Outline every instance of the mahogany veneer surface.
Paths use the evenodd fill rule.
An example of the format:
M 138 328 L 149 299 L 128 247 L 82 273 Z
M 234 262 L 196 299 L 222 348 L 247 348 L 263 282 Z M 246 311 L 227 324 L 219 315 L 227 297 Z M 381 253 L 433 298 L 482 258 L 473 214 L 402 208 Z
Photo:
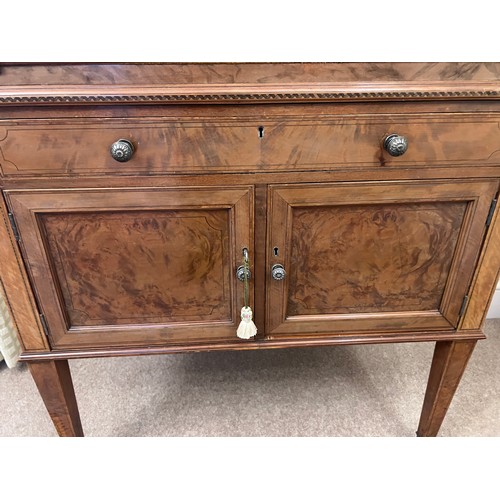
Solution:
M 457 164 L 494 165 L 500 161 L 500 148 L 497 141 L 500 116 L 495 114 L 485 116 L 469 115 L 457 117 L 449 114 L 385 114 L 303 117 L 299 114 L 279 117 L 256 115 L 238 120 L 233 117 L 220 117 L 215 110 L 213 116 L 190 118 L 171 116 L 160 119 L 94 119 L 80 120 L 70 119 L 36 120 L 27 119 L 0 123 L 0 167 L 6 177 L 24 175 L 94 175 L 98 174 L 121 175 L 142 174 L 149 175 L 195 173 L 281 171 L 295 169 L 307 170 L 373 167 L 385 169 L 442 166 L 451 168 Z M 383 138 L 396 130 L 406 136 L 412 146 L 404 156 L 397 159 L 380 150 Z M 118 137 L 133 141 L 137 150 L 131 161 L 120 165 L 109 156 L 109 147 Z
M 62 436 L 83 434 L 67 362 L 69 358 L 227 349 L 248 349 L 378 342 L 437 341 L 419 432 L 423 436 L 436 434 L 477 340 L 484 338 L 481 327 L 499 275 L 500 224 L 496 204 L 500 183 L 500 63 L 359 63 L 69 64 L 0 64 L 0 181 L 3 215 L 0 277 L 23 344 L 24 354 L 50 414 Z M 244 284 L 235 277 L 246 250 L 250 258 L 248 298 L 258 330 L 254 339 L 244 340 L 235 336 L 245 298 Z M 135 150 L 129 162 L 117 162 L 110 154 L 110 146 L 121 138 L 131 142 Z M 409 148 L 402 156 L 391 156 L 383 144 L 390 134 L 405 136 Z M 273 279 L 272 266 L 283 266 L 284 280 Z

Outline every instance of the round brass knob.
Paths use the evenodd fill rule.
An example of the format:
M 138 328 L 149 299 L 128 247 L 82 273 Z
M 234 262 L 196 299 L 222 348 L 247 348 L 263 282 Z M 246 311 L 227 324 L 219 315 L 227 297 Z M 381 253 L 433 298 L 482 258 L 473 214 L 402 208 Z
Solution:
M 403 155 L 407 151 L 408 147 L 408 141 L 406 137 L 395 134 L 391 134 L 385 138 L 384 143 L 384 148 L 390 155 L 395 157 Z
M 245 268 L 244 266 L 239 266 L 236 271 L 236 275 L 237 279 L 243 282 L 245 281 L 245 275 L 246 273 L 246 279 L 249 280 L 251 279 L 251 272 L 248 268 L 245 273 Z
M 129 141 L 125 139 L 120 139 L 113 143 L 110 148 L 111 156 L 117 161 L 122 162 L 126 162 L 130 160 L 135 152 L 135 148 L 133 144 Z
M 286 275 L 286 272 L 284 268 L 281 264 L 276 264 L 272 266 L 271 272 L 272 278 L 275 280 L 280 281 L 284 279 Z

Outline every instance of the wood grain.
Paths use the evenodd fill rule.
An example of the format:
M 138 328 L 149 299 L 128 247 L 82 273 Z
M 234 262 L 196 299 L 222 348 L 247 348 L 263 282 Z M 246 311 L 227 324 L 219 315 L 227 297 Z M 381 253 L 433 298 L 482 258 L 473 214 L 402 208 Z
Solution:
M 52 344 L 57 347 L 71 346 L 155 344 L 236 338 L 240 310 L 243 305 L 243 286 L 235 277 L 236 268 L 242 262 L 242 248 L 253 248 L 253 201 L 251 188 L 169 190 L 165 189 L 65 191 L 42 192 L 30 191 L 9 193 L 23 239 L 23 246 L 31 275 L 50 329 Z M 250 283 L 250 298 L 253 305 L 253 282 Z M 250 264 L 253 270 L 253 251 Z
M 497 203 L 497 207 L 491 222 L 489 230 L 484 243 L 474 278 L 469 293 L 469 298 L 467 306 L 460 328 L 466 330 L 478 329 L 483 327 L 487 313 L 500 278 L 500 204 Z
M 419 425 L 417 432 L 418 437 L 432 437 L 437 435 L 456 390 L 475 346 L 477 341 L 449 341 L 437 342 L 435 349 Z
M 5 105 L 34 104 L 47 104 L 64 105 L 70 103 L 96 104 L 145 103 L 153 104 L 183 102 L 239 102 L 243 103 L 288 101 L 295 102 L 310 102 L 344 100 L 360 101 L 364 100 L 455 99 L 490 99 L 500 97 L 500 90 L 498 85 L 499 65 L 495 63 L 356 63 L 305 63 L 233 64 L 167 64 L 147 65 L 143 64 L 53 65 L 5 65 L 0 68 L 0 103 Z
M 207 84 L 282 83 L 330 81 L 339 82 L 364 82 L 393 81 L 401 83 L 408 81 L 416 82 L 439 81 L 496 81 L 500 76 L 500 63 L 464 62 L 434 63 L 419 62 L 403 63 L 386 62 L 358 63 L 302 63 L 149 63 L 145 64 L 133 63 L 111 64 L 63 63 L 52 64 L 42 63 L 2 63 L 0 67 L 0 85 L 29 85 L 41 83 L 45 86 L 60 85 L 123 85 L 174 84 L 194 85 Z
M 132 211 L 91 214 L 42 214 L 38 220 L 47 237 L 48 255 L 61 288 L 71 328 L 79 326 L 128 324 L 133 323 L 164 323 L 198 321 L 231 321 L 231 277 L 229 242 L 230 223 L 228 210 L 165 210 L 137 212 Z
M 107 174 L 114 175 L 212 172 L 277 171 L 300 167 L 306 169 L 380 166 L 384 168 L 449 166 L 466 161 L 477 165 L 498 164 L 500 160 L 498 137 L 500 117 L 451 116 L 434 114 L 416 116 L 392 115 L 344 116 L 309 119 L 283 118 L 279 121 L 257 115 L 246 118 L 246 123 L 218 119 L 214 110 L 214 117 L 205 117 L 205 121 L 191 121 L 174 118 L 134 120 L 87 120 L 77 125 L 74 120 L 34 120 L 0 121 L 0 168 L 4 176 L 31 175 L 84 175 Z M 121 137 L 133 142 L 137 150 L 131 160 L 125 163 L 118 163 L 110 156 L 109 147 Z M 403 157 L 393 157 L 383 150 L 383 139 L 393 132 L 407 137 L 410 146 Z M 259 127 L 263 127 L 263 137 L 259 137 Z
M 37 386 L 44 403 L 58 433 L 62 437 L 83 437 L 83 432 L 69 367 L 68 360 L 45 360 L 41 361 L 30 361 L 28 365 L 33 378 Z
M 8 218 L 9 212 L 2 196 L 0 199 L 0 282 L 5 295 L 6 302 L 9 309 L 23 349 L 32 351 L 47 350 L 48 344 L 41 323 L 36 303 L 20 252 Z
M 11 124 L 31 122 L 40 119 L 40 125 L 55 120 L 62 120 L 77 127 L 89 123 L 108 121 L 117 126 L 123 120 L 125 125 L 130 121 L 142 123 L 149 121 L 177 120 L 181 122 L 223 122 L 244 125 L 255 118 L 279 121 L 283 119 L 296 121 L 307 120 L 312 121 L 319 120 L 318 125 L 331 118 L 353 116 L 375 115 L 381 118 L 397 115 L 404 117 L 432 117 L 435 112 L 446 121 L 447 117 L 452 122 L 475 119 L 498 119 L 499 110 L 493 101 L 479 100 L 470 100 L 452 101 L 443 99 L 436 101 L 419 101 L 405 100 L 354 102 L 326 102 L 318 103 L 298 102 L 291 105 L 287 103 L 255 103 L 249 106 L 241 106 L 229 103 L 221 103 L 214 107 L 203 103 L 173 103 L 163 106 L 150 105 L 146 103 L 137 103 L 133 106 L 123 105 L 78 105 L 10 106 L 0 105 L 0 117 L 3 122 Z
M 438 341 L 418 434 L 435 436 L 476 341 L 485 337 L 480 328 L 499 273 L 498 245 L 500 236 L 499 208 L 488 231 L 484 224 L 500 182 L 500 63 L 442 63 L 50 64 L 0 64 L 0 187 L 20 229 L 20 253 L 6 218 L 7 208 L 2 206 L 0 277 L 24 343 L 22 359 L 27 360 L 58 431 L 64 435 L 82 435 L 67 358 L 139 355 L 226 349 L 261 349 L 308 346 Z M 256 339 L 242 342 L 235 336 L 244 291 L 234 274 L 245 247 L 250 250 L 250 300 L 259 330 Z M 133 141 L 137 151 L 128 163 L 120 164 L 111 159 L 108 147 L 120 137 Z M 405 155 L 394 159 L 383 150 L 383 138 L 391 132 L 407 136 L 410 146 Z M 283 282 L 272 281 L 269 271 L 275 263 L 283 263 L 289 274 Z M 50 348 L 41 330 L 37 307 L 46 317 L 50 332 Z M 459 314 L 465 294 L 471 297 L 462 321 Z
M 228 341 L 193 343 L 181 343 L 177 345 L 122 347 L 56 349 L 49 352 L 23 352 L 20 360 L 27 361 L 34 360 L 34 361 L 66 359 L 78 359 L 100 357 L 156 355 L 206 351 L 251 350 L 294 348 L 353 345 L 362 345 L 396 343 L 402 342 L 406 343 L 467 340 L 484 340 L 486 335 L 480 330 L 470 330 L 461 332 L 451 331 L 427 331 L 421 330 L 417 332 L 400 331 L 396 332 L 360 332 L 331 335 L 306 335 L 287 338 L 282 337 L 251 340 L 243 342 L 236 340 Z
M 438 310 L 440 305 L 466 208 L 466 202 L 433 202 L 435 203 L 380 205 L 362 205 L 333 207 L 299 207 L 293 209 L 287 315 L 294 316 L 309 314 L 338 314 L 355 313 Z
M 260 339 L 265 338 L 266 326 L 266 294 L 261 292 L 266 288 L 266 248 L 265 244 L 267 231 L 267 209 L 268 185 L 255 185 L 255 219 L 254 250 L 255 262 L 253 278 L 255 292 L 255 307 L 253 313 L 257 331 L 256 339 Z
M 288 277 L 280 282 L 269 278 L 267 286 L 267 331 L 270 336 L 344 332 L 351 328 L 378 331 L 397 329 L 417 330 L 424 328 L 446 329 L 456 326 L 461 305 L 471 278 L 481 245 L 490 204 L 496 192 L 496 182 L 421 182 L 407 183 L 347 184 L 341 185 L 327 184 L 271 187 L 270 227 L 268 237 L 268 266 L 281 262 L 288 271 Z M 271 253 L 273 246 L 285 249 L 278 258 Z
M 290 169 L 290 171 L 274 172 L 260 172 L 234 173 L 230 175 L 222 173 L 202 176 L 204 187 L 223 187 L 228 188 L 235 185 L 264 185 L 301 184 L 306 177 L 307 183 L 330 183 L 335 182 L 344 183 L 348 177 L 350 181 L 363 182 L 375 182 L 423 180 L 430 180 L 441 181 L 449 178 L 453 173 L 453 180 L 460 180 L 464 181 L 482 179 L 498 182 L 500 169 L 496 166 L 482 167 L 461 166 L 446 168 L 435 167 L 431 168 L 403 168 L 385 169 L 380 167 L 353 169 L 347 167 L 331 170 L 327 168 L 304 172 L 302 169 Z M 198 187 L 200 183 L 200 174 L 155 175 L 147 175 L 115 176 L 99 175 L 87 176 L 21 177 L 12 177 L 0 179 L 5 191 L 37 189 L 60 189 L 81 188 L 85 189 L 102 188 L 124 189 L 135 188 L 175 188 Z

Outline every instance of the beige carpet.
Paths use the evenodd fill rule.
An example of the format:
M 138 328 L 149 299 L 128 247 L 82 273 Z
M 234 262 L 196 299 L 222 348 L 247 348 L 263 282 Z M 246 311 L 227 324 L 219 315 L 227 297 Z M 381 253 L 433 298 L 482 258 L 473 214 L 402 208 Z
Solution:
M 200 353 L 164 356 L 78 360 L 70 362 L 84 429 L 87 436 L 415 436 L 433 349 L 433 344 L 409 344 L 288 349 L 263 351 Z M 440 432 L 440 436 L 500 436 L 500 319 L 487 321 L 486 328 L 487 340 L 479 342 Z M 0 436 L 55 436 L 55 432 L 27 368 L 23 365 L 10 370 L 2 363 L 0 369 Z

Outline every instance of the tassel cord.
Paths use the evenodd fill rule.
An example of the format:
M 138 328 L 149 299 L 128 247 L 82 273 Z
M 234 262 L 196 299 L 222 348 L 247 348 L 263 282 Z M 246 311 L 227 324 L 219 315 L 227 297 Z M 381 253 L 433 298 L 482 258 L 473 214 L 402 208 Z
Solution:
M 249 285 L 248 281 L 249 265 L 248 252 L 245 248 L 244 253 L 243 265 L 244 267 L 244 305 L 245 307 L 249 307 Z

